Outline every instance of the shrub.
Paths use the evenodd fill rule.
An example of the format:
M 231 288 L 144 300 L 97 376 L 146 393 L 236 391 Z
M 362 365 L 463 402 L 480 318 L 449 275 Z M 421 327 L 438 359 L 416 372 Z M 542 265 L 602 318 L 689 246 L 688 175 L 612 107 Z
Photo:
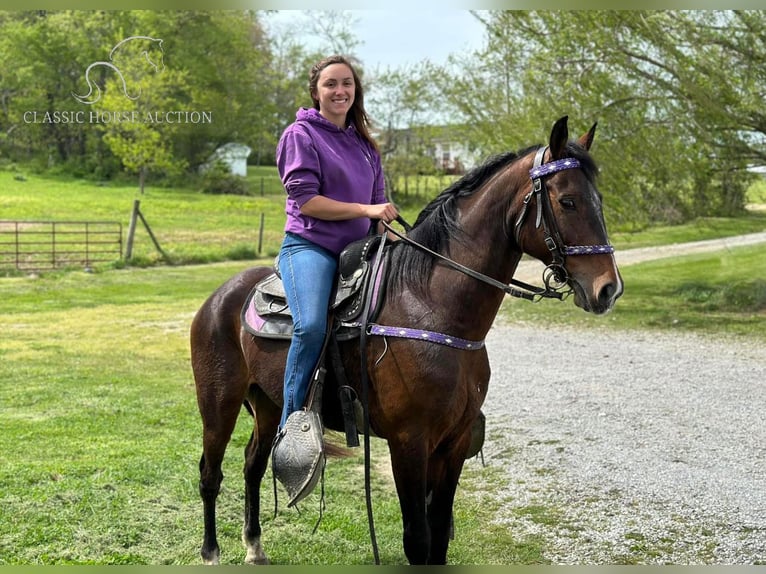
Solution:
M 245 178 L 232 174 L 229 170 L 225 163 L 219 160 L 205 170 L 202 176 L 202 192 L 209 194 L 252 195 L 248 183 Z

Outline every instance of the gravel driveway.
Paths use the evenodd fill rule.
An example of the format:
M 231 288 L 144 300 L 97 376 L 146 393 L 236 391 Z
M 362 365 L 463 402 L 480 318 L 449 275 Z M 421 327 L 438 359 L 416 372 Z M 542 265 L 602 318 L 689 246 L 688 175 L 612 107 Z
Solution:
M 555 564 L 766 564 L 766 350 L 759 344 L 692 335 L 565 329 L 550 330 L 497 323 L 491 331 L 487 343 L 493 370 L 489 393 L 483 409 L 487 416 L 486 464 L 504 470 L 507 500 L 500 518 L 519 539 L 532 534 L 545 540 L 546 558 Z M 550 520 L 542 520 L 533 511 L 537 506 L 547 510 Z M 619 264 L 629 263 L 630 251 L 625 251 Z M 721 248 L 709 241 L 701 249 Z M 749 241 L 728 239 L 727 246 Z

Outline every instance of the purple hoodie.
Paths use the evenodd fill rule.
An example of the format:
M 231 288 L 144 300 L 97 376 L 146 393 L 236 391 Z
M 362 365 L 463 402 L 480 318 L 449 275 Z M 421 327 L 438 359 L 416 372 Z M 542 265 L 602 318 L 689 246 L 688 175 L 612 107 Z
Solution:
M 387 201 L 384 194 L 384 181 L 380 155 L 357 131 L 353 125 L 342 129 L 320 115 L 317 109 L 300 108 L 296 114 L 296 121 L 285 129 L 278 144 L 276 154 L 278 170 L 288 196 L 285 209 L 287 216 L 285 231 L 301 236 L 337 254 L 349 243 L 365 236 L 369 230 L 370 220 L 365 217 L 340 221 L 322 220 L 301 214 L 300 207 L 318 194 L 338 201 L 365 204 L 381 204 Z

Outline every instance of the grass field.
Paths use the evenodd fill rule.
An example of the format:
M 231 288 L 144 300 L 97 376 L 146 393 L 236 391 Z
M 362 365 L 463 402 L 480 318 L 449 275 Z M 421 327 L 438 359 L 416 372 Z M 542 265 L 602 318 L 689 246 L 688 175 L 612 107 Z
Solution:
M 113 221 L 121 223 L 126 237 L 134 200 L 140 201 L 140 209 L 163 250 L 175 264 L 188 264 L 230 260 L 244 260 L 259 257 L 274 258 L 283 237 L 284 217 L 284 193 L 274 167 L 251 168 L 248 183 L 253 195 L 205 195 L 194 186 L 182 188 L 147 187 L 143 196 L 134 184 L 108 183 L 102 185 L 92 181 L 31 174 L 18 169 L 0 171 L 0 220 Z M 741 218 L 701 218 L 684 225 L 652 228 L 636 232 L 627 232 L 612 228 L 611 241 L 620 249 L 713 238 L 766 229 L 766 211 L 755 211 Z M 136 229 L 132 266 L 145 266 L 163 262 L 163 258 L 155 248 L 146 229 L 140 223 Z M 411 196 L 403 202 L 402 213 L 406 221 L 413 222 L 428 199 L 424 196 Z M 438 179 L 428 183 L 434 190 Z M 116 262 L 101 267 L 121 266 Z M 0 267 L 0 273 L 9 271 Z M 264 223 L 261 234 L 261 217 Z
M 282 199 L 275 194 L 249 197 L 204 196 L 188 190 L 150 188 L 141 200 L 144 212 L 164 247 L 184 261 L 227 259 L 233 246 L 240 245 L 242 260 L 203 265 L 116 268 L 107 265 L 90 274 L 79 270 L 8 276 L 0 279 L 0 413 L 0 565 L 71 564 L 198 564 L 202 530 L 202 509 L 197 490 L 201 432 L 189 362 L 188 327 L 198 306 L 221 282 L 253 261 L 251 220 L 261 209 L 277 220 Z M 531 303 L 509 299 L 501 311 L 503 320 L 553 327 L 562 323 L 602 329 L 660 329 L 766 341 L 766 258 L 760 246 L 628 266 L 622 270 L 627 291 L 609 316 L 597 318 L 585 314 L 568 302 Z M 264 548 L 275 564 L 371 564 L 372 559 L 365 513 L 361 455 L 327 463 L 326 510 L 316 535 L 311 533 L 318 515 L 318 494 L 311 495 L 298 513 L 283 506 L 274 518 L 270 472 L 263 486 Z M 543 542 L 534 537 L 520 539 L 492 519 L 504 502 L 501 471 L 473 460 L 467 462 L 456 500 L 456 534 L 448 559 L 455 564 L 537 564 L 543 562 Z M 80 218 L 84 212 L 100 218 L 128 216 L 135 193 L 130 187 L 107 187 L 29 175 L 21 182 L 9 172 L 0 172 L 0 208 L 5 218 Z M 245 558 L 240 539 L 243 507 L 242 452 L 249 434 L 249 418 L 242 416 L 226 456 L 218 522 L 223 563 L 238 564 Z M 387 466 L 385 444 L 374 440 L 374 493 L 377 536 L 384 565 L 404 565 L 398 504 Z M 741 219 L 700 221 L 685 227 L 615 237 L 616 245 L 641 246 L 764 230 L 766 219 L 756 214 Z M 558 508 L 533 509 L 542 521 L 556 519 Z M 149 263 L 155 258 L 144 236 L 141 255 Z
M 0 329 L 6 334 L 0 341 L 0 415 L 5 425 L 0 437 L 0 547 L 0 564 L 196 564 L 202 532 L 201 507 L 197 492 L 197 463 L 200 452 L 200 427 L 189 364 L 188 327 L 198 305 L 218 284 L 250 261 L 212 265 L 44 274 L 39 277 L 10 277 L 0 281 Z M 643 264 L 623 269 L 627 293 L 610 316 L 594 319 L 567 303 L 508 301 L 502 312 L 505 320 L 534 323 L 545 329 L 563 322 L 594 328 L 694 329 L 716 336 L 766 337 L 766 288 L 758 278 L 749 287 L 734 280 L 748 280 L 738 270 L 751 268 L 753 278 L 766 276 L 763 258 L 758 248 L 742 248 L 718 254 Z M 332 460 L 328 465 L 326 487 L 327 509 L 317 535 L 310 535 L 317 517 L 316 494 L 306 501 L 302 515 L 284 508 L 273 518 L 270 473 L 264 486 L 264 543 L 273 562 L 281 564 L 368 564 L 372 561 L 364 510 L 361 454 L 348 460 Z M 542 561 L 543 546 L 534 538 L 517 539 L 492 519 L 502 502 L 502 478 L 495 467 L 482 468 L 476 459 L 468 461 L 456 502 L 457 536 L 449 552 L 452 564 L 534 564 Z M 242 417 L 226 457 L 224 488 L 220 498 L 219 524 L 224 563 L 240 563 L 243 557 L 240 541 L 242 507 L 241 456 L 249 432 L 246 415 Z M 377 534 L 384 564 L 403 564 L 400 517 L 383 443 L 374 440 L 376 467 L 374 490 Z M 742 292 L 744 299 L 728 299 L 729 292 Z
M 175 268 L 116 270 L 93 274 L 76 272 L 33 278 L 6 278 L 0 282 L 0 328 L 7 334 L 0 341 L 0 416 L 5 424 L 0 436 L 0 564 L 197 564 L 202 532 L 202 513 L 197 488 L 201 433 L 189 362 L 188 329 L 193 313 L 210 291 L 241 267 L 241 263 Z M 318 514 L 318 494 L 303 503 L 301 515 L 283 506 L 274 519 L 270 472 L 264 484 L 264 544 L 276 564 L 371 564 L 372 557 L 366 524 L 361 454 L 348 460 L 330 460 L 326 480 L 327 508 L 317 535 L 310 535 Z M 533 540 L 515 540 L 511 533 L 491 524 L 493 513 L 500 503 L 490 492 L 499 486 L 492 471 L 470 460 L 456 509 L 457 537 L 449 555 L 455 563 L 496 564 L 539 562 L 539 547 Z M 244 555 L 240 540 L 243 507 L 242 452 L 249 434 L 247 416 L 243 414 L 224 463 L 225 479 L 219 506 L 219 531 L 224 563 L 241 563 Z M 385 445 L 375 440 L 375 516 L 382 561 L 386 564 L 404 564 L 398 504 L 386 465 Z

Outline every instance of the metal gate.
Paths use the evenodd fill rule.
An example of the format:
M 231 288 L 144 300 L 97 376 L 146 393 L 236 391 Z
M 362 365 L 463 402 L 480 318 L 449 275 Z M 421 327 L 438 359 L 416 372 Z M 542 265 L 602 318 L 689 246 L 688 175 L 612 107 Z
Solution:
M 94 263 L 119 261 L 122 257 L 123 241 L 121 222 L 87 221 L 0 221 L 0 270 L 13 268 L 25 271 L 58 269 L 68 267 L 91 267 Z

